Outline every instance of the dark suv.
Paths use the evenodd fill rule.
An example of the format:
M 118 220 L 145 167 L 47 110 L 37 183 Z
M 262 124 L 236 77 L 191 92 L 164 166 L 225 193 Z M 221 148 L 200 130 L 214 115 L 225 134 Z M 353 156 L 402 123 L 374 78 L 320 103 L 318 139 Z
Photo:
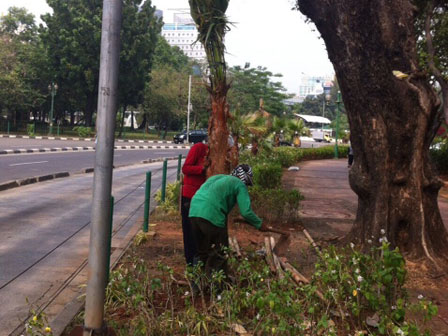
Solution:
M 184 132 L 174 135 L 173 140 L 174 143 L 176 144 L 180 143 L 184 143 L 186 139 L 186 131 L 182 131 Z
M 206 141 L 208 140 L 208 136 L 207 131 L 203 130 L 191 130 L 189 133 L 189 142 L 194 144 L 200 142 Z M 178 143 L 183 143 L 187 141 L 186 131 L 181 132 L 183 133 L 178 134 L 173 137 L 173 142 L 177 144 Z

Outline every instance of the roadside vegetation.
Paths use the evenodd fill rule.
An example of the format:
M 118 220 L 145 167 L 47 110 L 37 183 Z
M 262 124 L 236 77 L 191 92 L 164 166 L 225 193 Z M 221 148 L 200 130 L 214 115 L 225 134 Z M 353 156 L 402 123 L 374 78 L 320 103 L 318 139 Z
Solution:
M 397 250 L 390 250 L 388 242 L 377 248 L 372 248 L 369 254 L 360 253 L 356 248 L 338 249 L 331 248 L 321 252 L 309 284 L 297 285 L 289 272 L 281 279 L 271 272 L 268 266 L 256 251 L 245 251 L 243 258 L 239 259 L 229 250 L 230 279 L 225 279 L 222 273 L 214 273 L 208 280 L 198 267 L 191 268 L 180 274 L 168 265 L 158 264 L 156 275 L 149 270 L 137 247 L 128 255 L 118 269 L 112 272 L 106 298 L 107 320 L 119 335 L 317 335 L 430 335 L 429 331 L 425 331 L 425 323 L 437 314 L 437 308 L 424 297 L 411 304 L 403 287 L 406 277 L 405 262 Z M 192 295 L 192 290 L 187 284 L 193 279 L 199 279 L 200 289 L 198 296 Z M 319 298 L 318 292 L 324 295 Z
M 182 254 L 176 251 L 173 235 L 162 233 L 166 228 L 175 229 L 180 221 L 178 210 L 179 182 L 168 186 L 165 203 L 158 207 L 152 221 L 156 236 L 171 237 L 170 243 L 165 241 L 158 243 L 142 233 L 138 235 L 132 247 L 117 268 L 112 272 L 106 292 L 106 320 L 118 335 L 401 335 L 430 335 L 430 321 L 437 313 L 437 308 L 428 298 L 420 296 L 412 301 L 405 287 L 407 276 L 405 261 L 398 249 L 392 249 L 384 231 L 377 237 L 372 237 L 370 249 L 362 251 L 354 244 L 338 247 L 326 244 L 320 249 L 309 248 L 315 266 L 302 281 L 297 281 L 294 274 L 288 271 L 281 274 L 272 270 L 265 260 L 265 250 L 262 243 L 255 245 L 241 239 L 241 257 L 233 249 L 228 249 L 229 277 L 220 272 L 213 274 L 211 279 L 207 279 L 198 266 L 185 269 Z M 244 152 L 240 159 L 253 165 L 255 184 L 250 190 L 255 212 L 272 225 L 284 228 L 298 228 L 297 208 L 303 198 L 298 190 L 286 190 L 281 181 L 282 173 L 285 168 L 301 160 L 331 158 L 334 152 L 332 146 L 314 149 L 274 148 L 270 153 L 262 151 L 256 156 Z M 199 292 L 195 295 L 191 284 L 193 279 L 198 283 Z M 262 234 L 253 230 L 248 233 L 262 241 Z M 301 265 L 293 263 L 293 267 L 302 272 Z M 231 233 L 237 235 L 241 228 L 235 228 Z M 342 146 L 341 151 L 345 155 L 348 149 Z M 290 219 L 281 223 L 280 218 Z

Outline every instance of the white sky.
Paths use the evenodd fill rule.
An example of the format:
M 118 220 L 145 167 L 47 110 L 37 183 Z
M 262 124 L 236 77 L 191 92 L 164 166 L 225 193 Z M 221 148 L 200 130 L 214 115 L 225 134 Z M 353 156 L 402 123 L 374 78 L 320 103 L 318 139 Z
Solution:
M 283 74 L 282 82 L 288 92 L 297 94 L 301 74 L 314 75 L 329 75 L 333 73 L 333 68 L 328 59 L 323 40 L 318 38 L 318 32 L 312 31 L 315 27 L 311 24 L 305 24 L 303 16 L 297 11 L 292 11 L 294 0 L 231 0 L 227 12 L 230 21 L 234 23 L 226 37 L 227 54 L 226 59 L 230 65 L 243 65 L 249 61 L 252 67 L 261 66 L 266 66 L 270 72 Z M 0 13 L 5 14 L 10 6 L 25 7 L 37 17 L 51 10 L 44 0 L 0 0 Z M 171 8 L 188 8 L 188 0 L 151 0 L 158 9 L 163 9 L 165 16 L 165 23 L 172 20 L 167 10 Z

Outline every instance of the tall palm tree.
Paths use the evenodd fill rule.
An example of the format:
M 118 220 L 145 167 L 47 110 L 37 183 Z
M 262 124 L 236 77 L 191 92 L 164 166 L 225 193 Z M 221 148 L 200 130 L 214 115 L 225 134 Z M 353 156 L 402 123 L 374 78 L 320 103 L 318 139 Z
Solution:
M 212 112 L 209 121 L 208 133 L 209 135 L 209 166 L 207 172 L 208 176 L 219 174 L 228 173 L 230 169 L 230 164 L 228 150 L 228 139 L 229 133 L 227 123 L 229 116 L 229 107 L 227 101 L 227 93 L 230 86 L 227 82 L 226 74 L 225 51 L 224 37 L 229 28 L 229 23 L 225 14 L 228 6 L 229 0 L 189 0 L 191 15 L 197 26 L 198 32 L 198 40 L 203 44 L 207 57 L 209 68 L 209 77 L 208 90 L 211 96 Z

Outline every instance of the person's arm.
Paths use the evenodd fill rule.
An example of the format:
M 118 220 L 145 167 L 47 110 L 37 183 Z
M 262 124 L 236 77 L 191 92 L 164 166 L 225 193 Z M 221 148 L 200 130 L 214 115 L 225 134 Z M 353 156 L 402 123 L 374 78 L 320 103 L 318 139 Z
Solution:
M 202 175 L 204 172 L 204 166 L 202 165 L 198 165 L 199 160 L 200 161 L 199 153 L 198 149 L 193 147 L 188 154 L 185 161 L 183 166 L 182 169 L 183 174 L 188 175 Z
M 256 228 L 260 229 L 262 225 L 262 220 L 255 214 L 251 208 L 251 204 L 249 195 L 246 187 L 243 183 L 239 183 L 237 189 L 238 192 L 237 197 L 237 201 L 242 217 L 250 224 Z

